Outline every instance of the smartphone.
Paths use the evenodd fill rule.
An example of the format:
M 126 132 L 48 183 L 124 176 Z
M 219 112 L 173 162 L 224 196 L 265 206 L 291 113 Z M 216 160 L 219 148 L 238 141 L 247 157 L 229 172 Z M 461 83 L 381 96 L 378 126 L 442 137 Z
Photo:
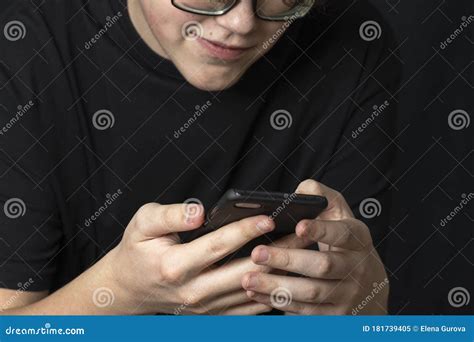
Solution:
M 249 255 L 252 249 L 259 244 L 270 244 L 276 240 L 284 236 L 294 233 L 296 225 L 300 220 L 307 219 L 314 219 L 327 207 L 328 203 L 326 198 L 321 196 L 290 193 L 251 191 L 247 190 L 229 189 L 213 207 L 207 212 L 206 221 L 200 228 L 191 232 L 191 236 L 187 236 L 187 240 L 191 240 L 231 223 L 251 216 L 264 215 L 271 217 L 275 223 L 275 230 L 252 241 L 242 249 L 239 254 L 244 254 Z

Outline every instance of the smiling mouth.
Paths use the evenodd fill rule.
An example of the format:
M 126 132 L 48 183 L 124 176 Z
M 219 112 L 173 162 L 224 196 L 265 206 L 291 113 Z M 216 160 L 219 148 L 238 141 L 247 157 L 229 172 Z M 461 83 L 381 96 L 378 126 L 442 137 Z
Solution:
M 230 46 L 217 42 L 208 40 L 204 38 L 199 38 L 198 41 L 203 47 L 207 50 L 209 54 L 220 59 L 228 61 L 232 61 L 237 60 L 246 52 L 252 49 L 253 47 Z

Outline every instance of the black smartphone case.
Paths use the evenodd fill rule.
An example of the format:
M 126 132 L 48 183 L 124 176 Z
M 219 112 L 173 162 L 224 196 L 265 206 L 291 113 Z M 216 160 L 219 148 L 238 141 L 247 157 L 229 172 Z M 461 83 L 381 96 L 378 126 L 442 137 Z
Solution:
M 273 231 L 251 241 L 237 252 L 221 260 L 220 264 L 226 263 L 232 258 L 241 257 L 250 255 L 252 249 L 258 245 L 263 244 L 270 245 L 281 237 L 294 233 L 296 224 L 303 219 L 312 219 L 317 217 L 328 205 L 326 197 L 295 194 L 257 192 L 233 189 L 230 189 L 225 193 L 214 207 L 208 212 L 206 221 L 203 226 L 193 231 L 186 233 L 185 242 L 190 241 L 233 222 L 240 220 L 247 217 L 262 215 L 270 216 L 274 219 L 276 227 Z M 258 204 L 259 208 L 242 208 L 236 207 L 239 203 L 252 204 Z

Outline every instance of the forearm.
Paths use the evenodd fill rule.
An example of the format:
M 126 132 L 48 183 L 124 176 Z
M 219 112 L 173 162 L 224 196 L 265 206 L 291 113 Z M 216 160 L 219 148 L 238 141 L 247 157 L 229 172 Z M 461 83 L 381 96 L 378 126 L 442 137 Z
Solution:
M 111 270 L 110 263 L 113 261 L 115 250 L 113 250 L 94 265 L 62 288 L 37 302 L 21 307 L 8 309 L 1 312 L 2 315 L 101 315 L 132 314 L 141 312 L 132 312 L 137 308 L 137 304 L 127 299 L 127 296 L 114 280 Z

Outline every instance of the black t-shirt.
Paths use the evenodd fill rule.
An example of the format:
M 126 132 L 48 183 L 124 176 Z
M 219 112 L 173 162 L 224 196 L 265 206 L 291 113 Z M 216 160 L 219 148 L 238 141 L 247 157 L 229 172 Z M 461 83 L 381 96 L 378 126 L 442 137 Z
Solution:
M 116 246 L 133 214 L 146 202 L 169 204 L 197 198 L 208 208 L 229 188 L 292 192 L 303 179 L 312 178 L 342 192 L 359 218 L 359 202 L 367 198 L 379 198 L 390 185 L 396 102 L 392 96 L 399 80 L 399 63 L 391 51 L 396 51 L 396 45 L 378 13 L 364 1 L 356 1 L 326 12 L 317 11 L 294 24 L 273 49 L 250 68 L 239 82 L 227 90 L 215 92 L 200 91 L 185 81 L 171 62 L 158 56 L 139 38 L 121 1 L 49 0 L 38 2 L 17 0 L 2 2 L 0 6 L 0 142 L 0 274 L 0 286 L 15 289 L 29 281 L 28 290 L 55 290 L 71 280 Z M 381 38 L 372 40 L 360 35 L 360 26 L 367 21 L 376 21 L 381 27 Z M 385 227 L 383 221 L 365 218 L 376 242 L 383 239 Z

